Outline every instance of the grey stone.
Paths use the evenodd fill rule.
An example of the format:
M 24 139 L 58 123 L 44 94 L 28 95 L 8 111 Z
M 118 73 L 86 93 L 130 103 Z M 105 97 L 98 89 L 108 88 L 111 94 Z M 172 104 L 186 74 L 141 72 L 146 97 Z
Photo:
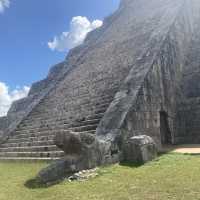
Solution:
M 66 153 L 65 157 L 59 161 L 57 161 L 52 164 L 48 167 L 44 169 L 39 173 L 38 178 L 41 182 L 47 184 L 56 182 L 69 177 L 76 172 L 83 171 L 81 170 L 87 169 L 91 169 L 99 165 L 101 159 L 99 149 L 94 136 L 87 134 L 79 134 L 67 131 L 63 132 L 57 132 L 55 139 L 55 142 L 58 146 L 60 148 Z
M 151 137 L 145 135 L 141 135 L 139 136 L 135 136 L 130 138 L 124 146 L 123 152 L 124 157 L 124 161 L 140 163 L 145 163 L 154 159 L 157 157 L 157 148 L 155 143 Z
M 84 152 L 83 151 L 91 147 L 95 142 L 95 137 L 94 135 L 81 133 L 81 134 L 73 132 L 67 131 L 59 131 L 61 132 L 57 132 L 55 138 L 55 144 L 60 148 L 68 155 L 69 154 L 76 155 L 80 156 L 83 152 L 84 155 Z
M 78 133 L 67 131 L 59 131 L 61 132 L 57 132 L 55 139 L 55 144 L 65 152 L 66 156 L 65 158 L 72 158 L 77 161 L 76 162 L 76 166 L 78 171 L 80 171 L 84 169 L 90 169 L 96 167 L 101 159 L 100 151 L 98 142 L 96 140 L 95 136 L 87 133 Z
M 74 173 L 78 171 L 78 169 L 76 169 L 76 161 L 72 158 L 66 158 L 68 159 L 63 159 L 59 161 L 56 161 L 46 168 L 40 171 L 37 177 L 37 179 L 40 183 L 47 184 L 52 184 L 62 180 L 65 178 L 69 177 Z
M 0 145 L 3 141 L 3 136 L 4 132 L 2 131 L 0 131 Z
M 79 171 L 101 165 L 120 162 L 125 157 L 124 146 L 126 142 L 132 147 L 131 138 L 138 135 L 146 135 L 151 137 L 159 149 L 165 144 L 200 141 L 199 130 L 200 130 L 199 75 L 200 13 L 200 5 L 199 0 L 150 0 L 122 0 L 118 10 L 104 21 L 104 25 L 100 28 L 89 33 L 84 43 L 70 51 L 65 61 L 52 68 L 47 78 L 33 85 L 27 98 L 18 101 L 13 104 L 6 118 L 7 124 L 0 122 L 1 128 L 8 139 L 6 143 L 1 145 L 0 158 L 19 156 L 30 156 L 34 158 L 56 159 L 65 154 L 64 161 L 67 172 L 73 171 L 70 164 L 73 160 L 74 169 Z M 47 174 L 51 174 L 60 164 L 47 168 Z M 46 148 L 42 151 L 34 150 L 38 145 L 41 149 L 41 144 Z M 144 160 L 150 151 L 144 152 L 140 149 Z M 20 148 L 16 153 L 9 152 Z M 55 143 L 53 140 L 56 133 Z

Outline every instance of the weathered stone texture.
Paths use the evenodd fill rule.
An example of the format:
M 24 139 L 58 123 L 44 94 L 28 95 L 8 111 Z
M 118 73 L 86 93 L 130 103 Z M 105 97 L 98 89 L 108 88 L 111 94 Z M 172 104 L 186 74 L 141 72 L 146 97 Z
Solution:
M 162 21 L 158 28 L 153 35 L 154 35 L 158 41 L 159 34 L 163 35 L 158 43 L 152 38 L 152 43 L 150 42 L 147 50 L 141 58 L 132 68 L 127 78 L 122 85 L 114 100 L 107 111 L 98 127 L 97 132 L 100 136 L 102 133 L 110 133 L 115 135 L 122 134 L 125 138 L 129 138 L 134 135 L 143 134 L 151 136 L 156 142 L 158 146 L 161 146 L 162 141 L 160 112 L 165 112 L 167 117 L 166 121 L 166 125 L 171 136 L 171 143 L 173 143 L 174 137 L 174 127 L 177 104 L 177 100 L 182 96 L 180 85 L 185 55 L 190 44 L 192 32 L 193 32 L 193 25 L 196 21 L 192 17 L 193 21 L 190 19 L 191 7 L 187 7 L 183 2 L 178 2 L 182 5 L 172 14 L 167 13 L 165 19 L 167 22 Z M 165 24 L 164 28 L 162 24 Z
M 123 148 L 123 152 L 124 156 L 123 161 L 138 163 L 141 163 L 139 164 L 145 163 L 154 159 L 157 157 L 157 150 L 156 145 L 154 141 L 151 137 L 144 135 L 138 135 L 140 136 L 135 136 L 130 138 L 124 145 Z
M 52 69 L 46 79 L 33 85 L 28 97 L 13 104 L 8 114 L 8 119 L 14 119 L 7 130 L 12 133 L 7 143 L 1 145 L 0 154 L 2 158 L 17 156 L 26 157 L 33 157 L 58 158 L 65 154 L 64 160 L 54 164 L 41 173 L 44 178 L 59 168 L 61 172 L 58 176 L 87 168 L 91 168 L 99 165 L 118 162 L 126 159 L 123 150 L 124 144 L 129 143 L 140 135 L 150 136 L 159 149 L 163 144 L 191 141 L 198 137 L 200 112 L 199 107 L 199 84 L 194 83 L 200 80 L 198 75 L 200 60 L 195 58 L 199 55 L 200 11 L 200 4 L 198 0 L 136 0 L 122 0 L 119 9 L 111 16 L 106 18 L 102 27 L 90 33 L 83 44 L 69 52 L 65 61 Z
M 192 15 L 195 20 L 195 23 L 193 23 L 193 31 L 191 35 L 191 42 L 188 49 L 183 67 L 182 74 L 181 86 L 182 92 L 182 98 L 179 99 L 179 103 L 177 111 L 175 129 L 176 127 L 175 143 L 199 143 L 200 141 L 199 133 L 200 129 L 200 106 L 199 102 L 200 96 L 200 56 L 199 58 L 200 52 L 200 36 L 199 38 L 200 30 L 200 17 L 199 6 L 200 6 L 198 1 L 193 1 L 193 10 Z
M 7 117 L 0 117 L 0 126 L 2 131 L 6 129 L 8 126 L 8 121 Z
M 19 100 L 13 103 L 7 115 L 7 123 L 2 126 L 0 124 L 0 129 L 3 131 L 6 136 L 10 135 L 10 133 L 14 131 L 19 123 L 32 111 L 35 106 L 39 104 L 41 100 L 42 99 L 46 96 L 51 89 L 56 86 L 57 81 L 59 81 L 63 75 L 64 74 L 63 70 L 62 70 L 65 65 L 65 63 L 64 62 L 59 64 L 52 67 L 47 78 L 39 82 L 33 84 L 30 90 L 28 97 Z
M 72 158 L 69 162 L 69 159 L 64 159 L 59 161 L 58 161 L 54 163 L 48 167 L 40 171 L 37 178 L 39 182 L 44 183 L 42 184 L 52 183 L 52 184 L 57 182 L 58 181 L 63 180 L 63 179 L 68 177 L 74 173 L 77 172 L 76 168 L 76 164 L 75 166 L 74 162 Z
M 146 2 L 142 0 L 138 1 L 123 1 L 118 11 L 106 19 L 103 27 L 89 34 L 84 44 L 76 48 L 69 53 L 66 61 L 58 66 L 54 67 L 47 79 L 33 85 L 28 98 L 22 100 L 12 107 L 8 115 L 19 118 L 11 124 L 12 129 L 25 117 L 13 134 L 14 141 L 18 140 L 18 134 L 25 134 L 37 136 L 37 132 L 44 136 L 48 129 L 49 135 L 53 136 L 55 130 L 65 130 L 69 128 L 77 132 L 95 130 L 101 118 L 100 115 L 106 111 L 115 94 L 126 77 L 128 76 L 127 80 L 131 79 L 133 88 L 131 89 L 135 95 L 140 87 L 147 72 L 161 46 L 166 35 L 175 19 L 180 8 L 182 6 L 181 1 L 169 1 L 165 3 L 161 0 Z M 84 120 L 87 125 L 86 127 L 79 127 L 84 125 Z M 114 123 L 119 123 L 116 119 Z M 132 104 L 131 100 L 128 105 Z M 96 120 L 96 125 L 93 121 Z

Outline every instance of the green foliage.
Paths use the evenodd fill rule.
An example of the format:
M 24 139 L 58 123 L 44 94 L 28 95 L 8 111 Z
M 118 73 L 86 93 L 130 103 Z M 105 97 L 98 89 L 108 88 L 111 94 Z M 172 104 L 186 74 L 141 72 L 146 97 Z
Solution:
M 142 166 L 125 164 L 121 165 L 116 164 L 108 167 L 101 168 L 97 177 L 84 182 L 69 182 L 65 181 L 59 184 L 48 187 L 44 187 L 37 185 L 37 181 L 33 180 L 34 177 L 40 169 L 46 166 L 46 163 L 9 163 L 11 162 L 0 163 L 0 200 L 53 200 L 57 199 L 60 200 L 162 200 L 186 200 L 191 199 L 193 200 L 200 199 L 200 191 L 199 187 L 200 183 L 200 175 L 199 171 L 200 165 L 200 156 L 196 156 L 176 154 L 168 154 L 160 156 L 157 160 Z

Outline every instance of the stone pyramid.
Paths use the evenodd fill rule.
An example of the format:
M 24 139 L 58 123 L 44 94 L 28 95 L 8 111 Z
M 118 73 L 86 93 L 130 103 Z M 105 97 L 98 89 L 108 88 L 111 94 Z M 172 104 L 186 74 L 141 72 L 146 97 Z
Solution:
M 6 117 L 0 118 L 1 139 L 0 160 L 53 160 L 64 156 L 64 152 L 55 145 L 54 137 L 59 132 L 93 135 L 100 141 L 106 141 L 106 145 L 99 163 L 108 162 L 106 160 L 117 161 L 122 154 L 123 145 L 130 137 L 140 135 L 147 135 L 153 138 L 159 149 L 163 144 L 190 143 L 200 142 L 200 40 L 200 0 L 122 0 L 117 11 L 105 19 L 102 27 L 89 33 L 83 44 L 71 50 L 64 61 L 52 67 L 47 78 L 32 85 L 31 89 L 27 98 L 14 102 Z

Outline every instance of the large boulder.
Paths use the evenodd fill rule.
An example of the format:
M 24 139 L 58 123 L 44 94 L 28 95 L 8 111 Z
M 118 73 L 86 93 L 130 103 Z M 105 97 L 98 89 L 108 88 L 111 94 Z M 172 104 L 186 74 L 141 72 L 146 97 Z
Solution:
M 55 142 L 58 147 L 62 149 L 65 153 L 65 157 L 61 160 L 57 161 L 53 163 L 49 166 L 41 171 L 38 175 L 39 181 L 46 184 L 50 184 L 61 180 L 64 178 L 69 178 L 73 174 L 82 170 L 95 168 L 97 166 L 106 164 L 111 163 L 116 163 L 119 159 L 119 152 L 115 149 L 117 148 L 114 141 L 113 138 L 107 138 L 107 140 L 96 137 L 94 135 L 82 133 L 76 133 L 69 131 L 60 131 L 56 133 Z M 121 156 L 123 157 L 124 161 L 144 163 L 153 159 L 156 157 L 157 153 L 156 145 L 151 137 L 143 135 L 130 138 L 123 146 L 123 151 Z M 117 152 L 115 156 L 115 151 Z
M 60 131 L 58 132 L 57 132 L 54 140 L 56 145 L 65 152 L 66 157 L 74 158 L 79 163 L 78 165 L 81 170 L 84 169 L 89 169 L 95 167 L 99 159 L 100 159 L 98 155 L 99 155 L 98 150 L 99 152 L 98 143 L 94 135 L 86 133 L 77 133 L 69 131 Z
M 82 133 L 81 134 L 72 132 L 70 131 L 60 131 L 56 133 L 55 140 L 56 145 L 60 148 L 65 152 L 65 156 L 62 160 L 56 161 L 46 168 L 39 172 L 38 177 L 39 181 L 46 184 L 47 183 L 53 183 L 59 181 L 72 175 L 73 173 L 78 172 L 85 169 L 91 169 L 95 167 L 101 163 L 98 162 L 102 159 L 100 157 L 101 155 L 99 151 L 99 144 L 96 140 L 94 135 Z
M 91 134 L 80 133 L 77 133 L 69 131 L 60 131 L 58 132 L 57 132 L 55 137 L 54 140 L 56 145 L 63 150 L 66 154 L 67 155 L 81 156 L 81 154 L 88 150 L 95 142 L 95 136 Z
M 145 135 L 141 135 L 139 136 L 135 136 L 130 138 L 125 144 L 123 148 L 123 157 L 124 161 L 128 162 L 145 163 L 154 159 L 157 155 L 157 150 L 156 145 L 154 141 L 151 137 Z
M 57 161 L 56 161 L 50 165 L 39 172 L 37 179 L 38 179 L 40 183 L 45 184 L 52 184 L 62 180 L 70 176 L 74 173 L 77 172 L 76 165 L 75 166 L 76 161 L 72 158 L 71 159 L 67 158 L 64 158 L 64 159 Z

